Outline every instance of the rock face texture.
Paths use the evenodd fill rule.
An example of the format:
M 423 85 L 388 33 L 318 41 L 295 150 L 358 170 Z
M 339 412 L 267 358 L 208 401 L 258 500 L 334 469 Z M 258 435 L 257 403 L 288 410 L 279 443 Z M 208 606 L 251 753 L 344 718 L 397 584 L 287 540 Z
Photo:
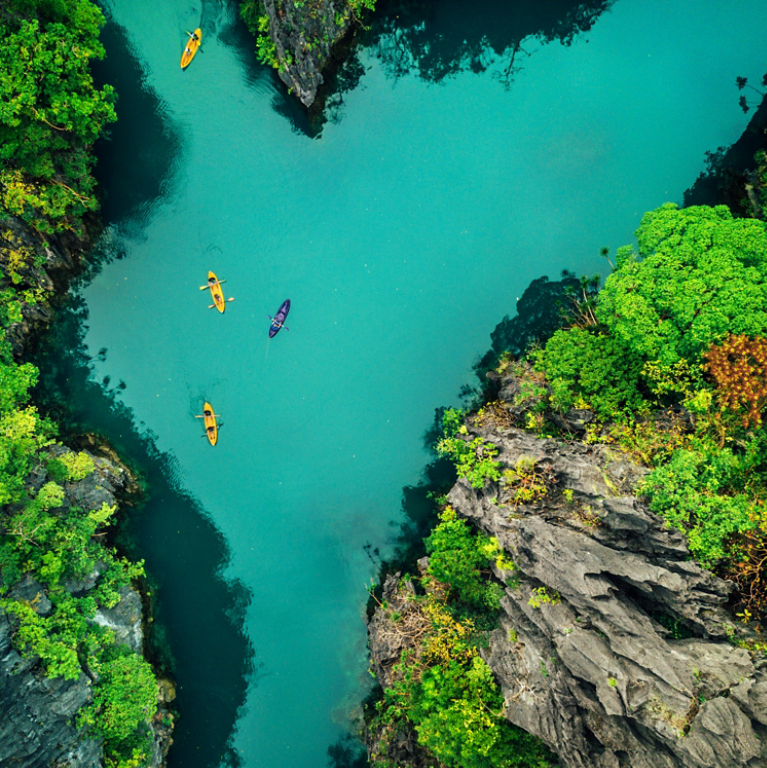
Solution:
M 89 242 L 87 236 L 80 239 L 70 234 L 44 239 L 18 219 L 10 216 L 0 224 L 0 289 L 12 284 L 18 289 L 31 289 L 49 294 L 55 289 L 55 283 L 67 281 L 76 272 L 80 252 L 87 247 Z M 11 324 L 6 333 L 14 355 L 19 358 L 31 336 L 50 324 L 53 318 L 53 312 L 46 301 L 24 302 L 21 309 L 21 319 Z M 13 262 L 18 252 L 33 253 L 37 256 L 36 263 L 28 263 L 18 266 Z
M 38 657 L 23 658 L 12 646 L 12 623 L 6 613 L 0 610 L 0 766 L 31 768 L 65 765 L 69 768 L 95 768 L 101 764 L 101 741 L 90 739 L 73 721 L 77 711 L 92 701 L 92 678 L 83 670 L 77 680 L 48 679 L 41 670 Z M 103 457 L 92 456 L 96 469 L 82 480 L 65 484 L 64 506 L 75 506 L 85 510 L 99 509 L 103 503 L 114 505 L 116 493 L 129 487 L 134 481 L 125 468 Z M 118 643 L 126 644 L 134 652 L 141 653 L 143 644 L 142 605 L 140 595 L 129 586 L 120 591 L 121 601 L 112 609 L 99 609 L 93 620 L 112 629 Z M 28 576 L 9 590 L 7 598 L 28 602 L 43 617 L 53 609 L 42 585 Z M 161 707 L 153 722 L 154 748 L 151 766 L 161 766 L 170 744 L 169 712 L 163 705 L 174 696 L 160 692 Z M 66 590 L 81 596 L 96 586 L 103 569 L 96 567 L 93 572 L 83 579 L 65 584 Z M 40 487 L 50 478 L 41 468 L 30 480 L 30 485 Z M 57 455 L 70 451 L 57 445 L 51 451 Z
M 661 519 L 649 512 L 633 492 L 645 471 L 615 450 L 606 447 L 537 437 L 513 426 L 514 418 L 506 409 L 507 419 L 485 417 L 480 424 L 469 422 L 469 441 L 478 435 L 497 446 L 502 469 L 517 469 L 516 480 L 489 482 L 479 491 L 460 479 L 447 496 L 454 509 L 497 540 L 518 568 L 514 572 L 493 568 L 495 577 L 507 586 L 501 604 L 500 623 L 481 655 L 494 671 L 504 696 L 507 719 L 544 740 L 568 768 L 759 768 L 767 765 L 767 664 L 731 642 L 732 622 L 723 607 L 732 587 L 692 562 L 681 533 L 664 529 Z M 383 687 L 407 640 L 392 636 L 391 625 L 379 610 L 369 624 L 369 645 L 375 670 Z M 518 503 L 516 490 L 524 473 L 547 488 L 530 502 Z M 403 599 L 395 580 L 388 580 L 385 594 L 390 606 Z M 506 380 L 500 392 L 511 400 L 520 389 L 514 380 Z M 563 417 L 582 429 L 583 413 Z M 415 754 L 403 744 L 403 756 Z
M 306 106 L 311 106 L 324 79 L 322 72 L 331 60 L 333 50 L 337 43 L 349 33 L 357 18 L 353 6 L 346 0 L 262 0 L 270 23 L 270 35 L 275 44 L 277 57 L 281 64 L 278 70 L 279 76 L 293 94 Z

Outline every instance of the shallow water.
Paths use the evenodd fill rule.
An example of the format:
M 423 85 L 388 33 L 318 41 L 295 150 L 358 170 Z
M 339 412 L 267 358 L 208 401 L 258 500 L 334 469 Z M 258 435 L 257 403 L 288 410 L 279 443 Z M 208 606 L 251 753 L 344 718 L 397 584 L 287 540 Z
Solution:
M 43 364 L 71 401 L 73 422 L 103 431 L 150 468 L 152 500 L 132 526 L 138 547 L 161 586 L 158 597 L 176 667 L 182 716 L 170 764 L 187 768 L 237 761 L 247 766 L 311 768 L 328 765 L 328 748 L 342 738 L 368 684 L 363 620 L 367 584 L 377 573 L 367 545 L 387 550 L 401 520 L 402 487 L 417 481 L 429 456 L 421 441 L 437 406 L 454 404 L 492 330 L 534 277 L 605 270 L 597 251 L 629 243 L 644 211 L 681 198 L 703 167 L 704 152 L 734 141 L 748 122 L 738 106 L 735 76 L 761 79 L 767 5 L 751 0 L 703 10 L 691 0 L 620 0 L 602 14 L 598 2 L 588 32 L 559 31 L 571 44 L 548 40 L 570 6 L 560 1 L 549 18 L 537 19 L 534 0 L 513 9 L 502 3 L 483 2 L 470 29 L 462 3 L 416 5 L 408 29 L 373 28 L 359 54 L 360 82 L 335 103 L 331 119 L 316 136 L 270 72 L 255 63 L 252 43 L 226 3 L 159 0 L 112 0 L 105 38 L 109 60 L 100 74 L 120 89 L 119 122 L 100 154 L 107 228 L 99 247 L 103 263 L 78 291 L 79 320 L 72 314 L 57 330 L 59 340 L 79 336 L 89 360 L 67 357 L 63 349 Z M 210 268 L 226 281 L 224 295 L 236 297 L 223 316 L 208 307 L 210 294 L 199 290 Z M 215 450 L 199 437 L 202 401 L 210 400 L 224 424 Z M 203 48 L 185 73 L 179 69 L 184 29 L 203 28 Z M 286 297 L 293 302 L 286 329 L 267 341 L 268 319 Z M 493 22 L 519 13 L 507 30 Z M 227 757 L 223 745 L 234 721 Z

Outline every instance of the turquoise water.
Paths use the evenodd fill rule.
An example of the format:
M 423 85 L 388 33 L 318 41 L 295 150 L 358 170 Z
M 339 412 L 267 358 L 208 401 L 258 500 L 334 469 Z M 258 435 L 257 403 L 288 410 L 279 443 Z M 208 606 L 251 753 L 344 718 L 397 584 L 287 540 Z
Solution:
M 386 33 L 358 55 L 365 72 L 315 138 L 271 74 L 254 63 L 251 44 L 225 3 L 117 0 L 105 5 L 111 21 L 104 38 L 110 60 L 103 74 L 123 92 L 112 142 L 102 149 L 101 178 L 106 197 L 101 269 L 78 290 L 79 332 L 89 353 L 90 387 L 80 378 L 68 393 L 81 422 L 110 434 L 118 445 L 141 437 L 155 491 L 134 532 L 160 587 L 170 645 L 176 660 L 182 718 L 171 763 L 187 767 L 219 764 L 232 719 L 229 761 L 270 768 L 326 766 L 328 747 L 342 737 L 367 686 L 364 624 L 365 588 L 377 571 L 366 545 L 387 550 L 401 518 L 402 486 L 416 482 L 429 456 L 421 441 L 437 406 L 454 404 L 475 360 L 489 345 L 489 335 L 532 279 L 567 268 L 581 273 L 604 270 L 597 251 L 629 243 L 644 211 L 680 198 L 703 167 L 704 152 L 737 139 L 749 119 L 738 109 L 735 76 L 761 79 L 767 6 L 757 0 L 720 4 L 704 11 L 690 0 L 619 0 L 568 46 L 529 37 L 522 40 L 513 78 L 505 79 L 509 60 L 485 50 L 480 74 L 454 66 L 452 76 L 430 79 L 415 66 L 395 78 Z M 224 295 L 236 297 L 223 316 L 207 308 L 210 295 L 199 290 L 210 268 L 226 281 Z M 215 450 L 199 437 L 202 401 L 209 400 L 225 422 Z M 178 68 L 184 31 L 202 24 L 203 49 L 185 73 Z M 434 4 L 436 46 L 470 6 Z M 286 330 L 268 342 L 268 319 L 286 297 L 293 302 Z M 239 586 L 234 599 L 211 574 L 220 566 L 222 578 Z M 219 632 L 217 610 L 242 631 Z M 516 12 L 505 4 L 486 5 L 498 15 Z

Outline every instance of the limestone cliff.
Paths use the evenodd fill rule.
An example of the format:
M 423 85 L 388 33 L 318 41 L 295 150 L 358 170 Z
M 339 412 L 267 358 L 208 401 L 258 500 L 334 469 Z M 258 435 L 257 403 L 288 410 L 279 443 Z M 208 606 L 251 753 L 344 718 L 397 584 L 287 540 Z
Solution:
M 84 234 L 78 237 L 69 232 L 57 236 L 43 237 L 17 218 L 8 216 L 0 222 L 0 290 L 12 285 L 18 293 L 26 291 L 30 300 L 23 300 L 20 309 L 20 317 L 12 321 L 5 333 L 15 357 L 20 357 L 32 335 L 46 327 L 53 320 L 53 312 L 48 301 L 58 285 L 63 288 L 78 269 L 81 253 L 90 246 L 90 235 Z
M 89 738 L 84 728 L 78 728 L 74 721 L 78 710 L 92 701 L 93 674 L 85 668 L 76 680 L 50 679 L 42 672 L 39 657 L 22 657 L 13 646 L 13 621 L 0 609 L 0 765 L 12 765 L 21 768 L 67 764 L 71 768 L 93 768 L 101 764 L 101 741 Z M 115 495 L 125 491 L 135 482 L 126 468 L 103 457 L 91 455 L 96 469 L 81 481 L 66 483 L 63 507 L 80 509 L 83 515 L 106 504 L 115 505 Z M 126 587 L 120 590 L 120 601 L 113 609 L 99 608 L 92 620 L 113 630 L 118 643 L 127 645 L 136 654 L 143 650 L 143 614 L 141 597 L 133 588 Z M 160 686 L 160 707 L 152 722 L 153 750 L 149 765 L 155 768 L 162 765 L 171 741 L 171 719 L 166 705 L 173 695 L 167 683 Z M 28 575 L 7 591 L 6 597 L 32 605 L 39 616 L 48 616 L 53 608 L 44 586 Z M 82 596 L 95 588 L 103 570 L 98 566 L 82 581 L 65 583 L 65 587 L 71 594 Z M 30 478 L 30 485 L 35 491 L 50 479 L 41 466 Z M 57 457 L 72 451 L 56 445 L 50 452 Z
M 102 744 L 75 724 L 76 712 L 92 701 L 92 688 L 98 677 L 82 662 L 82 670 L 76 680 L 46 677 L 38 656 L 22 657 L 13 640 L 17 622 L 0 608 L 0 764 L 26 768 L 66 764 L 70 768 L 94 768 L 102 764 Z M 23 359 L 37 333 L 50 323 L 54 314 L 48 301 L 57 290 L 63 290 L 78 269 L 82 253 L 90 241 L 87 235 L 76 237 L 69 233 L 56 237 L 43 237 L 14 217 L 6 217 L 0 225 L 0 290 L 12 286 L 17 297 L 6 333 L 15 358 Z M 52 516 L 69 509 L 85 516 L 91 511 L 117 504 L 116 499 L 138 491 L 135 479 L 109 448 L 92 447 L 91 457 L 94 468 L 82 480 L 63 482 L 64 497 L 59 507 L 49 510 Z M 144 614 L 141 596 L 131 587 L 120 589 L 120 601 L 113 609 L 99 608 L 91 621 L 113 630 L 117 643 L 126 645 L 135 653 L 142 654 L 144 642 L 143 631 Z M 174 698 L 172 682 L 158 681 L 158 710 L 151 722 L 152 747 L 149 764 L 153 768 L 162 765 L 170 744 L 173 719 L 166 705 Z M 0 596 L 29 605 L 43 618 L 54 610 L 46 587 L 28 574 L 20 582 L 8 585 L 0 581 Z M 75 453 L 65 446 L 55 445 L 48 447 L 24 483 L 31 498 L 51 479 L 48 460 Z M 98 585 L 104 569 L 100 563 L 84 580 L 64 583 L 65 589 L 76 597 L 86 596 Z M 0 520 L 0 535 L 6 533 Z
M 278 75 L 296 97 L 307 107 L 313 104 L 320 86 L 324 81 L 323 73 L 327 68 L 339 43 L 360 21 L 361 3 L 347 0 L 263 0 L 263 7 L 269 22 L 269 33 L 275 47 Z
M 501 382 L 500 401 L 479 419 L 469 418 L 467 440 L 479 436 L 498 447 L 501 469 L 515 469 L 520 459 L 547 489 L 527 503 L 520 503 L 511 485 L 489 481 L 479 491 L 460 479 L 448 494 L 449 504 L 460 514 L 497 539 L 517 569 L 513 572 L 493 568 L 496 580 L 505 586 L 498 625 L 482 653 L 503 689 L 505 718 L 546 741 L 567 768 L 757 768 L 767 765 L 767 665 L 763 654 L 751 654 L 747 633 L 731 619 L 724 607 L 733 586 L 692 563 L 683 536 L 649 512 L 634 490 L 645 470 L 615 449 L 574 440 L 544 439 L 515 426 L 530 404 L 520 397 L 519 381 L 510 376 Z M 388 685 L 402 650 L 414 643 L 379 609 L 369 623 L 369 644 L 374 668 L 383 687 Z M 412 734 L 394 745 L 397 765 L 430 765 Z M 408 583 L 389 578 L 383 597 L 400 618 L 409 608 Z M 561 420 L 576 435 L 583 430 L 583 414 L 572 412 Z M 370 754 L 375 759 L 375 736 L 369 739 Z

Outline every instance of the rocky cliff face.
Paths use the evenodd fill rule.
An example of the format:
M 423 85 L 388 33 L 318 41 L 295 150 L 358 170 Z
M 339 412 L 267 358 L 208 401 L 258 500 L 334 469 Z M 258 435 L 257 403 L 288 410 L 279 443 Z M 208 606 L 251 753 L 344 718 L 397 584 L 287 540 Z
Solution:
M 44 239 L 17 218 L 9 217 L 0 222 L 0 289 L 13 285 L 18 291 L 27 290 L 37 294 L 38 301 L 23 301 L 21 309 L 21 317 L 10 325 L 6 332 L 6 337 L 11 345 L 14 356 L 20 357 L 30 337 L 49 325 L 53 318 L 53 313 L 47 301 L 58 285 L 64 286 L 77 270 L 81 252 L 89 246 L 90 241 L 87 235 L 78 238 L 70 234 Z
M 767 766 L 767 661 L 732 642 L 733 633 L 743 641 L 724 608 L 732 586 L 693 564 L 681 533 L 664 529 L 661 520 L 649 512 L 633 492 L 644 470 L 615 450 L 577 441 L 541 439 L 512 425 L 521 411 L 518 382 L 507 378 L 501 391 L 501 403 L 479 422 L 470 420 L 468 440 L 479 435 L 498 447 L 502 469 L 526 468 L 546 490 L 528 503 L 516 502 L 513 484 L 489 482 L 479 491 L 461 479 L 447 495 L 451 506 L 487 534 L 495 536 L 518 568 L 513 572 L 493 569 L 498 582 L 508 583 L 501 604 L 500 621 L 482 655 L 493 670 L 503 692 L 507 719 L 546 741 L 567 768 L 753 768 Z M 386 687 L 402 650 L 411 643 L 379 609 L 369 624 L 370 651 L 379 680 Z M 406 588 L 389 579 L 384 596 L 399 614 L 407 610 Z M 415 748 L 414 743 L 397 745 L 401 764 L 428 765 Z M 562 422 L 582 430 L 583 414 L 571 413 Z M 375 753 L 375 735 L 371 736 L 371 753 Z
M 61 765 L 71 768 L 91 768 L 101 765 L 101 742 L 87 738 L 85 732 L 74 725 L 74 716 L 81 707 L 91 702 L 92 677 L 83 670 L 77 680 L 49 679 L 43 675 L 38 657 L 24 658 L 12 647 L 13 624 L 6 613 L 0 610 L 0 764 L 26 768 Z M 88 236 L 66 235 L 44 239 L 18 219 L 7 217 L 0 225 L 0 289 L 12 284 L 22 298 L 18 320 L 10 324 L 6 334 L 15 357 L 21 358 L 33 338 L 51 322 L 54 314 L 47 300 L 57 290 L 63 290 L 77 270 L 82 252 L 89 244 Z M 106 447 L 100 456 L 91 454 L 96 469 L 80 481 L 66 483 L 63 506 L 80 508 L 86 512 L 115 504 L 117 495 L 135 492 L 138 486 L 130 473 Z M 132 588 L 123 588 L 119 605 L 111 609 L 99 609 L 93 621 L 112 628 L 118 641 L 140 654 L 143 649 L 143 614 L 141 596 Z M 171 742 L 172 720 L 166 705 L 175 697 L 172 682 L 160 681 L 158 693 L 159 709 L 151 724 L 154 736 L 151 766 L 161 766 Z M 43 585 L 27 577 L 7 591 L 5 597 L 30 603 L 40 615 L 47 615 L 52 607 Z M 65 585 L 70 592 L 80 596 L 97 586 L 102 571 L 97 567 L 85 580 Z M 45 465 L 41 464 L 28 478 L 29 491 L 37 492 L 49 479 Z M 48 450 L 54 455 L 71 452 L 67 447 L 53 446 Z
M 349 33 L 354 23 L 359 21 L 354 5 L 347 0 L 263 0 L 263 5 L 269 18 L 270 35 L 275 44 L 277 57 L 281 64 L 278 70 L 279 76 L 293 94 L 306 106 L 311 106 L 324 79 L 322 72 L 327 68 L 337 43 Z
M 92 678 L 83 670 L 77 680 L 49 679 L 42 673 L 38 657 L 23 658 L 12 646 L 12 623 L 4 612 L 0 610 L 0 765 L 12 765 L 17 768 L 39 768 L 55 765 L 65 765 L 69 768 L 92 768 L 101 764 L 101 741 L 87 738 L 86 732 L 75 725 L 74 718 L 79 709 L 92 701 Z M 128 489 L 134 481 L 125 468 L 103 457 L 92 456 L 96 469 L 81 481 L 66 484 L 63 506 L 75 506 L 87 511 L 115 504 L 115 494 Z M 140 595 L 129 586 L 120 590 L 121 600 L 113 609 L 98 609 L 93 621 L 113 629 L 118 643 L 125 644 L 134 652 L 141 653 L 143 644 L 142 605 Z M 151 766 L 161 766 L 170 744 L 170 719 L 165 705 L 174 695 L 166 683 L 159 694 L 161 706 L 152 724 L 154 732 L 154 747 Z M 43 585 L 28 576 L 9 590 L 6 597 L 30 603 L 41 616 L 49 615 L 52 607 Z M 82 595 L 97 586 L 102 571 L 97 567 L 86 579 L 65 585 L 72 594 Z M 30 480 L 30 484 L 39 488 L 50 479 L 42 468 Z M 59 446 L 52 450 L 57 456 L 70 450 Z

